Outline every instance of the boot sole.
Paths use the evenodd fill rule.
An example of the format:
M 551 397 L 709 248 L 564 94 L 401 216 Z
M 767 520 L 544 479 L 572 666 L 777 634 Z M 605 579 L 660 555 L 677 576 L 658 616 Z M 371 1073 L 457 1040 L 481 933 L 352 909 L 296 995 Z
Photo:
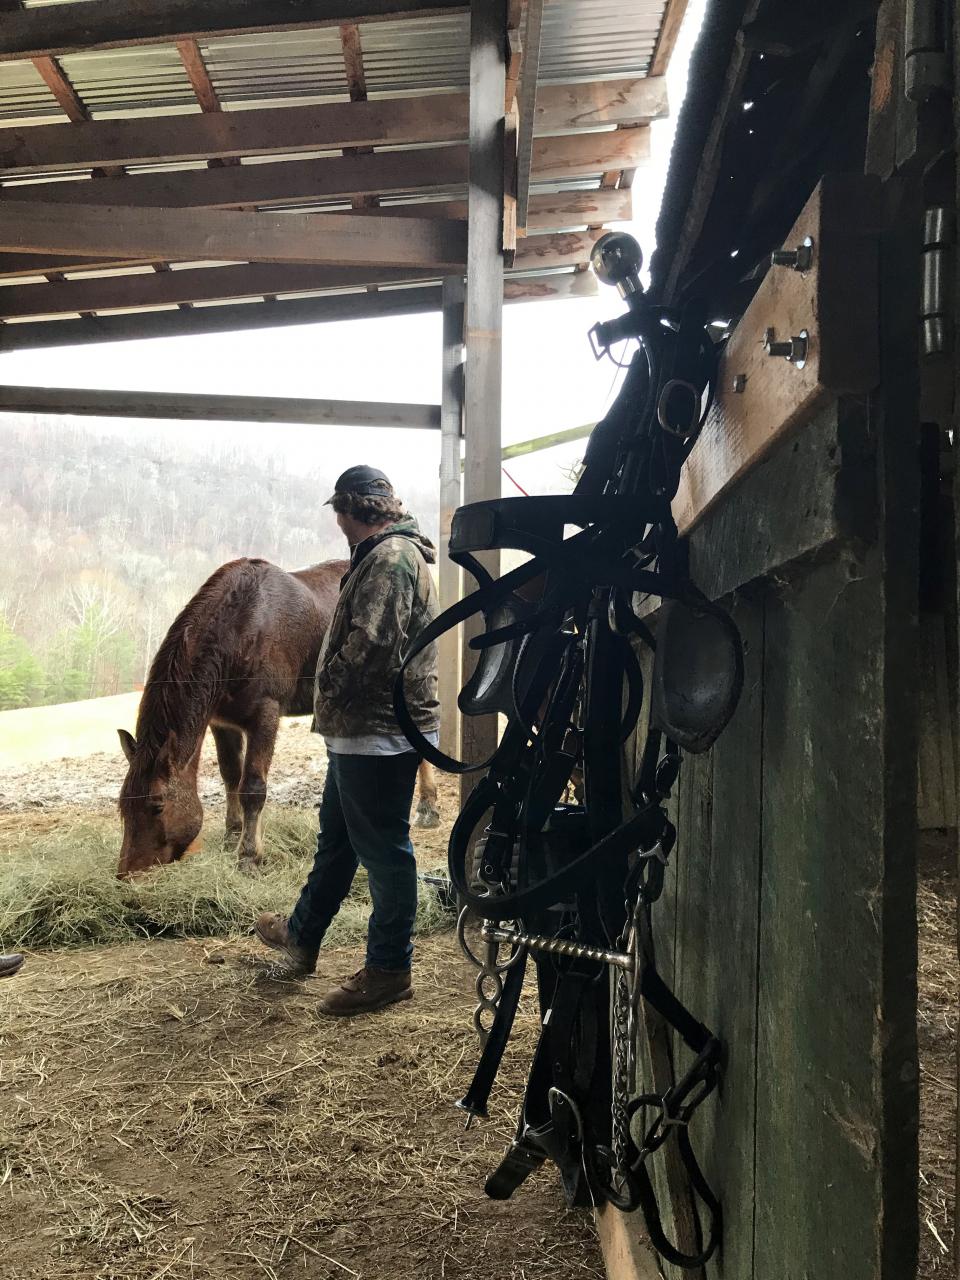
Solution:
M 255 935 L 262 944 L 284 956 L 292 973 L 297 976 L 308 976 L 314 973 L 316 968 L 316 962 L 311 966 L 307 967 L 302 961 L 298 959 L 283 945 L 269 938 L 262 933 L 259 927 L 255 923 L 254 928 Z
M 352 1008 L 344 1008 L 340 1009 L 327 1007 L 324 1001 L 320 1002 L 318 1006 L 319 1011 L 326 1016 L 335 1017 L 348 1017 L 378 1011 L 392 1004 L 412 999 L 414 993 L 412 987 L 401 992 L 385 996 L 376 1002 L 368 1003 Z

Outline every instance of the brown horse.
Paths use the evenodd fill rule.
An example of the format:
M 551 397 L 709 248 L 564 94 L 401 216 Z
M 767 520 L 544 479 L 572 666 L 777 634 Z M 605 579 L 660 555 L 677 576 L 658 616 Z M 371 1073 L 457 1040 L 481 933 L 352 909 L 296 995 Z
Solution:
M 323 637 L 331 619 L 347 562 L 331 560 L 291 574 L 260 559 L 240 559 L 221 566 L 204 584 L 173 623 L 153 660 L 138 712 L 135 738 L 122 728 L 118 733 L 129 767 L 119 798 L 123 837 L 118 874 L 123 878 L 180 859 L 198 837 L 204 817 L 197 789 L 197 771 L 206 728 L 211 728 L 227 796 L 227 835 L 240 835 L 237 851 L 241 869 L 253 871 L 262 858 L 262 813 L 280 716 L 305 715 L 312 711 L 313 677 Z M 426 827 L 438 825 L 437 792 L 432 767 L 423 761 L 419 774 L 420 800 L 416 820 Z

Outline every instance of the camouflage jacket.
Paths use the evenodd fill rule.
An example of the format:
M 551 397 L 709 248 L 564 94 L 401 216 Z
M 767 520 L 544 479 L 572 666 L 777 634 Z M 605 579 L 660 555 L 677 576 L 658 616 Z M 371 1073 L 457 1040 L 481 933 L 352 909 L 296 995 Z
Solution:
M 438 614 L 437 596 L 428 566 L 437 560 L 433 544 L 420 532 L 415 518 L 406 515 L 375 538 L 354 548 L 351 564 L 319 656 L 314 689 L 314 731 L 331 736 L 344 737 L 401 733 L 393 712 L 393 684 L 404 653 L 412 639 Z M 415 723 L 425 733 L 439 727 L 436 645 L 431 645 L 416 658 L 405 674 L 406 699 Z

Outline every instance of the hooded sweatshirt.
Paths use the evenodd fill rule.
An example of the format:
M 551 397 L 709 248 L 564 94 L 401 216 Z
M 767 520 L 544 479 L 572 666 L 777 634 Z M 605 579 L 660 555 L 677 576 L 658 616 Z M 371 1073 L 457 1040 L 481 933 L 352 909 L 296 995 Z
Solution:
M 403 655 L 414 638 L 436 617 L 438 610 L 436 592 L 428 566 L 436 562 L 436 551 L 410 514 L 357 545 L 318 659 L 314 692 L 314 730 L 331 739 L 367 738 L 376 735 L 402 735 L 393 712 L 393 686 Z M 427 735 L 439 729 L 436 644 L 432 644 L 414 659 L 404 676 L 407 701 L 413 721 Z

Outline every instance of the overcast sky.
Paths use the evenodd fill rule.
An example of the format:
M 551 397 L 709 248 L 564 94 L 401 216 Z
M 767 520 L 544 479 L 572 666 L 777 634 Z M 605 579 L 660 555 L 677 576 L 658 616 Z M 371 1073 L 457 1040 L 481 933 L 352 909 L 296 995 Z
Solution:
M 214 335 L 0 354 L 0 382 L 11 384 L 142 390 L 207 392 L 436 403 L 440 397 L 441 328 L 438 314 Z M 585 335 L 592 324 L 622 309 L 615 291 L 604 288 L 597 299 L 510 305 L 504 311 L 503 439 L 506 444 L 598 420 L 609 403 L 620 377 L 609 361 L 595 363 Z M 195 442 L 202 438 L 279 453 L 299 470 L 334 476 L 359 460 L 379 465 L 391 475 L 402 494 L 404 482 L 438 475 L 440 438 L 437 432 L 222 423 L 204 424 L 72 419 L 98 431 L 139 432 Z M 654 246 L 653 233 L 680 104 L 685 90 L 690 50 L 701 23 L 704 0 L 692 0 L 668 74 L 672 117 L 653 123 L 650 166 L 638 172 L 634 189 L 634 221 L 628 228 L 638 237 L 648 263 Z M 512 476 L 529 491 L 544 492 L 564 486 L 562 475 L 582 454 L 582 444 L 558 448 L 506 464 Z M 505 477 L 504 492 L 515 492 Z

